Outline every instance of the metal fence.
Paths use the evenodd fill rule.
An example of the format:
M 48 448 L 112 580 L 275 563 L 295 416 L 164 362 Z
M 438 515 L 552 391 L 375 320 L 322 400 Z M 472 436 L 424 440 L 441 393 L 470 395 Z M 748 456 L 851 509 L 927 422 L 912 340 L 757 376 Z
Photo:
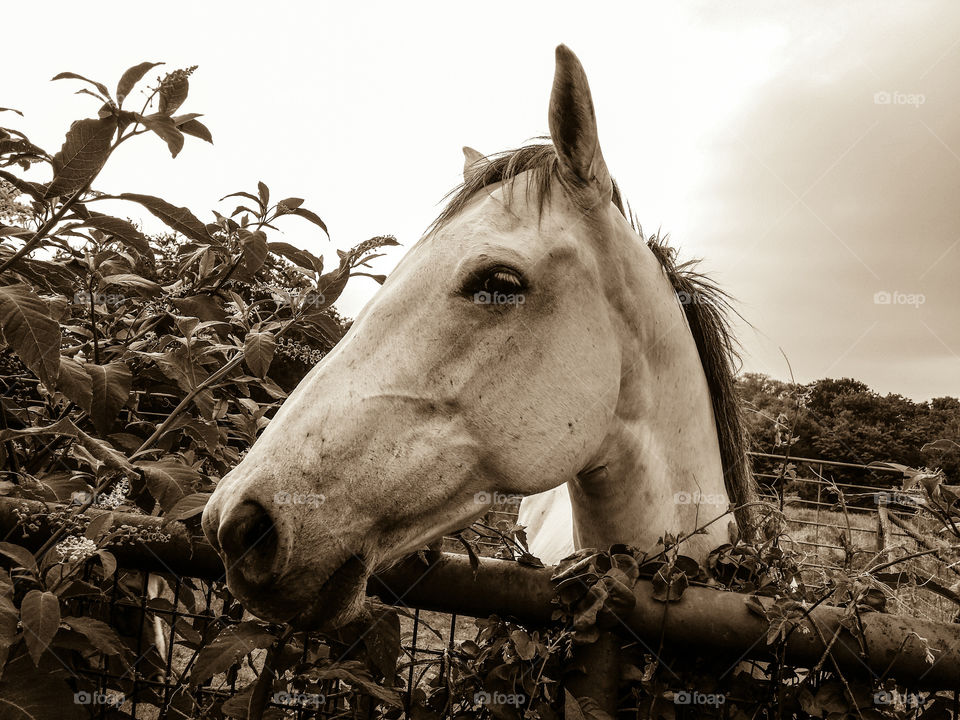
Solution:
M 919 489 L 908 491 L 903 490 L 904 473 L 896 468 L 836 461 L 751 452 L 751 460 L 761 493 L 777 504 L 782 497 L 786 523 L 783 545 L 800 555 L 805 578 L 811 586 L 823 586 L 833 571 L 858 566 L 879 552 L 910 554 L 923 549 L 918 539 L 931 529 L 918 510 L 922 495 Z M 471 542 L 492 556 L 503 550 L 503 545 L 497 540 L 495 530 L 510 528 L 516 521 L 519 502 L 510 497 L 488 513 L 482 526 L 469 534 Z M 932 592 L 922 590 L 905 590 L 896 596 L 903 601 L 899 611 L 935 620 L 949 621 L 958 610 L 954 604 Z M 960 576 L 945 578 L 942 564 L 924 558 L 911 563 L 911 570 L 927 574 L 935 583 L 950 585 L 960 580 Z M 449 537 L 444 549 L 457 552 L 459 544 Z
M 835 570 L 861 567 L 870 560 L 903 557 L 921 552 L 928 548 L 926 540 L 936 528 L 933 521 L 920 510 L 924 498 L 922 488 L 909 486 L 902 471 L 890 467 L 757 453 L 752 453 L 755 476 L 763 492 L 778 499 L 782 498 L 786 524 L 783 544 L 798 553 L 807 583 L 816 587 L 827 582 Z M 944 564 L 930 557 L 918 557 L 899 566 L 923 580 L 918 587 L 901 588 L 893 593 L 896 611 L 938 621 L 951 621 L 957 613 L 956 605 L 936 592 L 937 588 L 954 584 L 960 579 L 960 575 L 944 569 Z
M 215 557 L 173 551 L 160 545 L 117 550 L 121 569 L 115 574 L 108 598 L 73 598 L 71 612 L 104 620 L 130 637 L 137 657 L 135 672 L 125 671 L 104 656 L 91 674 L 101 694 L 123 693 L 123 710 L 138 718 L 184 718 L 181 708 L 194 703 L 201 707 L 234 695 L 262 664 L 264 651 L 254 652 L 247 669 L 222 673 L 194 688 L 184 682 L 197 653 L 189 640 L 200 630 L 214 626 L 219 630 L 244 620 L 243 610 L 216 579 L 222 572 Z M 917 530 L 908 530 L 917 517 L 905 497 L 892 496 L 892 502 L 877 504 L 878 493 L 901 493 L 899 471 L 846 463 L 758 454 L 754 457 L 759 483 L 786 496 L 787 539 L 803 554 L 812 579 L 851 562 L 851 554 L 877 552 L 877 547 L 915 548 Z M 533 575 L 531 568 L 503 569 L 517 563 L 484 564 L 485 575 L 471 581 L 469 566 L 447 559 L 445 573 L 400 598 L 384 583 L 383 600 L 410 607 L 410 617 L 403 618 L 400 666 L 407 697 L 430 675 L 444 676 L 458 643 L 475 635 L 472 618 L 500 611 L 542 622 L 549 617 L 551 590 L 543 575 Z M 322 685 L 324 704 L 292 706 L 276 699 L 270 705 L 296 718 L 370 717 L 372 712 L 350 704 L 347 691 L 335 680 Z M 718 609 L 716 590 L 713 594 L 685 616 L 682 608 L 674 608 L 670 627 L 656 620 L 657 632 L 673 632 L 680 643 L 692 629 L 702 642 L 706 616 Z M 516 520 L 516 503 L 508 503 L 490 512 L 475 541 L 491 556 L 497 553 L 496 529 L 508 529 Z M 742 633 L 750 618 L 740 617 L 735 603 L 709 621 L 730 624 L 726 633 Z M 16 516 L 0 505 L 0 529 L 16 527 Z M 651 621 L 639 610 L 630 633 L 643 638 L 643 623 Z M 902 521 L 892 530 L 881 522 L 881 507 Z M 932 620 L 945 620 L 934 603 L 920 614 Z M 320 641 L 313 641 L 301 650 L 305 659 Z M 876 631 L 877 642 L 884 642 L 889 630 Z M 939 633 L 941 626 L 927 625 L 924 632 Z M 450 539 L 445 549 L 456 550 L 457 541 Z M 656 606 L 645 606 L 648 617 L 655 614 Z M 799 648 L 800 657 L 816 648 Z M 952 640 L 955 653 L 960 653 L 960 643 Z M 109 705 L 99 717 L 109 717 Z

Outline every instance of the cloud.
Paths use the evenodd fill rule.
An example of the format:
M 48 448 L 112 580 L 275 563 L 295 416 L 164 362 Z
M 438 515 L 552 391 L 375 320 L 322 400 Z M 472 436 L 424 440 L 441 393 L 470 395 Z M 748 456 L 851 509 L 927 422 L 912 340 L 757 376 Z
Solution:
M 710 267 L 742 302 L 741 311 L 761 332 L 741 331 L 748 355 L 747 368 L 785 376 L 786 366 L 776 346 L 784 347 L 799 381 L 827 375 L 856 377 L 884 392 L 899 392 L 919 399 L 956 393 L 960 367 L 960 330 L 955 313 L 960 304 L 960 212 L 960 87 L 954 82 L 960 62 L 960 6 L 940 4 L 916 6 L 920 10 L 905 17 L 895 13 L 861 24 L 856 12 L 820 19 L 834 24 L 830 42 L 810 43 L 800 31 L 785 48 L 783 68 L 730 123 L 718 130 L 707 157 L 711 170 L 698 196 L 710 199 L 698 210 L 701 232 L 708 234 Z

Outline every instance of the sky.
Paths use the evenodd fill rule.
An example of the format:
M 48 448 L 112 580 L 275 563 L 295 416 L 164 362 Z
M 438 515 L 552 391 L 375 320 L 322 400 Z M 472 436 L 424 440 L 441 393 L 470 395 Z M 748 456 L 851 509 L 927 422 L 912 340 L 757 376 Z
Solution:
M 330 240 L 307 222 L 287 217 L 280 239 L 336 259 L 335 251 L 380 234 L 394 234 L 402 244 L 377 263 L 376 272 L 388 272 L 438 214 L 443 196 L 460 180 L 463 144 L 491 154 L 545 134 L 555 46 L 564 42 L 579 55 L 590 80 L 605 160 L 646 230 L 667 232 L 684 257 L 703 257 L 702 268 L 737 299 L 744 369 L 805 383 L 822 377 L 857 377 L 881 393 L 896 392 L 920 401 L 960 392 L 960 2 L 791 2 L 551 3 L 197 2 L 170 11 L 126 2 L 50 2 L 17 5 L 14 19 L 24 30 L 4 39 L 8 70 L 0 82 L 0 106 L 19 108 L 27 117 L 2 116 L 47 149 L 58 149 L 71 120 L 96 114 L 97 104 L 71 81 L 48 82 L 58 71 L 75 71 L 114 87 L 123 70 L 142 61 L 165 61 L 167 69 L 198 65 L 183 112 L 202 112 L 216 144 L 190 139 L 175 160 L 157 138 L 144 136 L 113 157 L 96 184 L 97 190 L 155 194 L 211 220 L 210 209 L 233 210 L 220 196 L 267 182 L 275 198 L 299 196 L 328 223 Z M 337 304 L 342 313 L 353 317 L 379 287 L 370 279 L 356 278 Z M 115 211 L 139 219 L 138 208 L 123 205 Z

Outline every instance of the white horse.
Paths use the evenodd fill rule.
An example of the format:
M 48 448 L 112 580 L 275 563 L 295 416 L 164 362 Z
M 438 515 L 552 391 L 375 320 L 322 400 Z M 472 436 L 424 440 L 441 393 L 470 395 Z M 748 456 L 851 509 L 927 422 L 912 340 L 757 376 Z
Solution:
M 664 533 L 687 537 L 682 552 L 700 559 L 728 539 L 727 521 L 712 522 L 754 498 L 733 384 L 732 353 L 719 291 L 685 266 L 675 266 L 671 251 L 658 241 L 645 243 L 629 222 L 601 152 L 592 101 L 585 73 L 573 52 L 560 45 L 549 111 L 550 142 L 483 158 L 470 150 L 464 181 L 427 234 L 409 251 L 339 344 L 297 387 L 241 463 L 221 480 L 202 517 L 205 534 L 225 559 L 229 589 L 256 615 L 306 626 L 338 626 L 360 613 L 368 574 L 483 515 L 499 493 L 531 495 L 520 509 L 535 553 L 550 563 L 578 547 L 605 547 L 621 542 L 652 550 Z M 736 512 L 742 526 L 748 519 L 747 508 Z

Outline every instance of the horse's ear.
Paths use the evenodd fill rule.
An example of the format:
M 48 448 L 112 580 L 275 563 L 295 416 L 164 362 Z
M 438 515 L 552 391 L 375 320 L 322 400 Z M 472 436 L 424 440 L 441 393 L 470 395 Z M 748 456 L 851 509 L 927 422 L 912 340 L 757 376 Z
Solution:
M 464 161 L 463 170 L 464 181 L 468 182 L 470 173 L 476 164 L 482 162 L 486 162 L 486 157 L 478 151 L 468 146 L 463 146 Z
M 584 204 L 591 207 L 604 200 L 609 201 L 612 196 L 612 182 L 601 152 L 593 103 L 586 75 L 580 62 L 574 53 L 564 45 L 559 45 L 556 50 L 556 69 L 550 101 L 549 116 L 550 135 L 558 155 L 561 178 L 569 191 Z

